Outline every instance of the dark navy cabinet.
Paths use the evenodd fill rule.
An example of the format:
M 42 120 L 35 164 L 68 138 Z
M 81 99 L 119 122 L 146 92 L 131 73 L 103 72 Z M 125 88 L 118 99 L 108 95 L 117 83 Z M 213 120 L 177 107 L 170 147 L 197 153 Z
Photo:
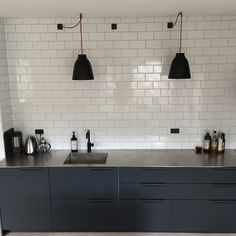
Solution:
M 120 167 L 91 167 L 27 168 L 0 168 L 0 205 L 2 224 L 4 230 L 24 232 L 29 231 L 88 232 L 172 232 L 236 233 L 236 168 L 182 168 L 168 167 L 164 168 Z
M 120 201 L 120 231 L 129 232 L 156 232 L 160 231 L 162 232 L 171 231 L 170 224 L 170 212 L 169 189 L 170 176 L 167 168 L 155 168 L 125 167 L 119 169 L 119 177 L 120 195 L 119 193 Z
M 49 187 L 48 168 L 8 168 L 4 169 L 0 168 L 0 193 L 1 217 L 3 230 L 18 231 L 51 231 L 50 205 L 50 196 Z
M 119 174 L 120 182 L 131 183 L 156 183 L 157 181 L 161 183 L 165 183 L 169 181 L 170 181 L 169 169 L 167 168 L 146 167 L 124 167 L 119 169 Z
M 229 233 L 236 232 L 236 200 L 173 200 L 171 207 L 171 221 L 172 231 L 177 232 L 190 232 L 219 233 Z
M 98 167 L 92 167 L 88 168 L 84 167 L 79 168 L 75 167 L 69 168 L 50 168 L 50 175 L 51 195 L 52 199 L 68 199 L 88 199 L 92 198 L 99 199 L 118 199 L 118 168 Z
M 120 225 L 119 220 L 117 217 L 118 209 L 118 201 L 111 199 L 97 199 L 85 200 L 76 199 L 72 200 L 53 200 L 52 203 L 53 230 L 61 232 L 65 231 L 74 232 L 78 231 L 85 232 L 94 232 L 98 231 L 103 232 L 108 231 L 117 231 Z
M 171 228 L 173 232 L 193 232 L 216 233 L 231 233 L 236 232 L 236 168 L 175 168 L 171 170 L 172 195 L 171 206 Z
M 128 232 L 166 232 L 170 231 L 170 201 L 163 199 L 142 199 L 138 200 L 120 200 L 120 210 L 119 231 Z
M 52 201 L 52 225 L 54 231 L 114 231 L 117 229 L 118 215 L 118 168 L 98 167 L 80 168 L 50 168 L 50 175 L 51 193 Z

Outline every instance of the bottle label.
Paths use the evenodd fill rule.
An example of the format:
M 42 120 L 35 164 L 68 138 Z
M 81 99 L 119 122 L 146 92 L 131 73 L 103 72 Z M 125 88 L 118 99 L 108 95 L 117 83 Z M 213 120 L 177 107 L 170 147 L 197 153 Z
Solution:
M 223 141 L 224 140 L 220 139 L 218 141 L 218 151 L 222 151 L 223 149 Z
M 78 150 L 78 142 L 76 141 L 71 141 L 71 150 L 74 151 Z
M 215 150 L 217 149 L 217 143 L 213 138 L 212 145 L 212 149 Z
M 204 150 L 209 150 L 210 148 L 210 140 L 204 140 Z

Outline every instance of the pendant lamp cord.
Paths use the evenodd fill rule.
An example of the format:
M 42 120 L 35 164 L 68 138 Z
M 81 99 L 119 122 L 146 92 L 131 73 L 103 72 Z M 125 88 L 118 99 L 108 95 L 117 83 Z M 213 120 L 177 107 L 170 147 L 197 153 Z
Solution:
M 180 28 L 180 34 L 179 49 L 179 53 L 181 53 L 182 45 L 182 23 L 183 13 L 181 12 L 179 12 L 176 19 L 174 24 L 172 25 L 175 26 L 179 18 L 180 17 L 181 17 Z
M 67 26 L 63 25 L 63 28 L 70 29 L 76 28 L 79 24 L 80 26 L 80 30 L 81 44 L 81 53 L 83 56 L 83 48 L 82 33 L 82 19 L 83 17 L 81 12 L 80 15 L 80 19 L 79 20 L 75 25 L 71 26 Z
M 83 56 L 83 44 L 82 31 L 82 13 L 80 13 L 80 29 L 81 43 L 81 53 Z

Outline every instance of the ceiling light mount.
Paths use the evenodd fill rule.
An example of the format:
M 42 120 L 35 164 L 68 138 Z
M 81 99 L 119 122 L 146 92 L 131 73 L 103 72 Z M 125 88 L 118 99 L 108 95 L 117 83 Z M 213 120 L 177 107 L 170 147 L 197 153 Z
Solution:
M 173 28 L 177 23 L 180 16 L 180 32 L 179 47 L 179 51 L 176 55 L 171 64 L 171 65 L 168 77 L 170 79 L 190 79 L 191 77 L 188 60 L 186 58 L 184 53 L 182 53 L 182 29 L 183 29 L 182 25 L 183 17 L 183 13 L 180 11 L 178 14 L 174 23 L 172 22 L 168 22 L 167 24 L 167 28 Z

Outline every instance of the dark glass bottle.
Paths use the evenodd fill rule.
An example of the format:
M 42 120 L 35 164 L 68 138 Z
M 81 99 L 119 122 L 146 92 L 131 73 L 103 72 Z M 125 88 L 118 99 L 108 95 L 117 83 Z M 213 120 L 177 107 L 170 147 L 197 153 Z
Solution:
M 73 135 L 71 139 L 71 152 L 78 152 L 78 140 L 75 135 L 75 133 L 73 130 Z
M 211 147 L 211 138 L 210 133 L 211 132 L 207 131 L 205 137 L 204 135 L 204 139 L 203 146 L 204 152 L 209 152 Z
M 224 153 L 225 149 L 225 141 L 226 143 L 225 138 L 225 133 L 222 133 L 223 139 L 223 143 L 222 148 L 223 146 L 222 150 Z

